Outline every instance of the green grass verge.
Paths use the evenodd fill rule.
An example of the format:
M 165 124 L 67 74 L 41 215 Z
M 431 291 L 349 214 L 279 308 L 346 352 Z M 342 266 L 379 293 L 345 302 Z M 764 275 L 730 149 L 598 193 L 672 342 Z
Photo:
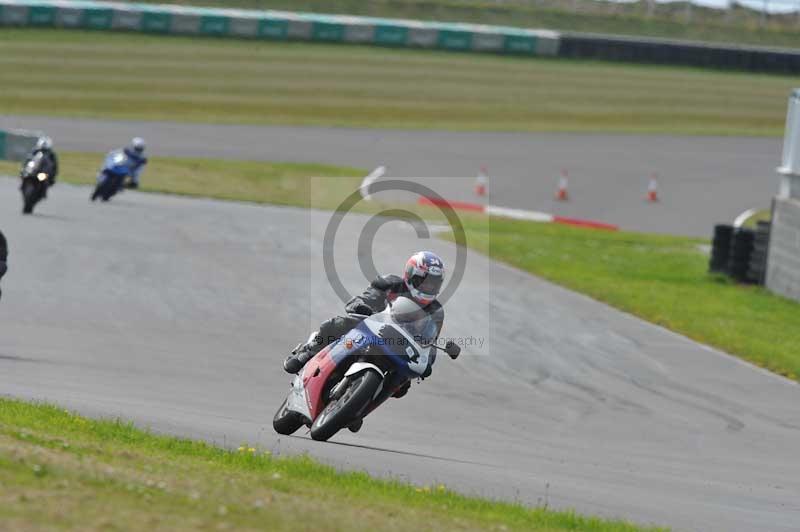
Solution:
M 489 254 L 492 258 L 503 261 L 699 341 L 716 347 L 797 381 L 800 375 L 800 306 L 795 302 L 774 295 L 759 287 L 738 285 L 721 276 L 707 274 L 708 257 L 697 248 L 707 240 L 633 233 L 596 231 L 549 224 L 537 224 L 497 219 L 492 219 L 489 224 L 466 222 L 470 245 Z
M 679 1 L 667 4 L 656 4 L 648 17 L 649 7 L 646 2 L 615 3 L 592 0 L 575 0 L 568 2 L 561 0 L 506 0 L 502 2 L 481 0 L 225 0 L 170 0 L 178 4 L 289 10 L 461 22 L 468 22 L 589 32 L 612 33 L 723 42 L 786 46 L 800 46 L 800 35 L 796 30 L 796 14 L 773 15 L 762 21 L 758 12 L 738 7 L 729 12 L 693 6 L 691 23 L 687 23 L 685 3 Z M 163 3 L 162 0 L 143 0 L 148 3 Z
M 277 458 L 266 451 L 245 444 L 237 451 L 229 451 L 200 442 L 155 435 L 119 421 L 90 420 L 55 407 L 0 398 L 0 521 L 7 530 L 58 529 L 89 530 L 446 530 L 528 530 L 545 531 L 580 530 L 601 532 L 646 530 L 627 523 L 583 517 L 570 512 L 558 512 L 461 496 L 442 486 L 413 487 L 399 482 L 374 479 L 363 473 L 341 473 L 305 457 Z
M 284 124 L 469 130 L 558 131 L 743 135 L 782 135 L 787 95 L 798 78 L 670 67 L 376 48 L 364 46 L 283 43 L 53 30 L 4 29 L 0 34 L 0 83 L 3 88 L 0 113 L 243 124 Z
M 362 169 L 310 163 L 281 163 L 192 158 L 160 157 L 151 157 L 142 177 L 142 190 L 148 192 L 160 192 L 183 195 L 329 209 L 334 209 L 343 198 L 342 191 L 351 192 L 357 188 L 367 171 Z M 57 179 L 74 184 L 95 184 L 97 173 L 104 159 L 104 154 L 67 152 L 58 154 L 61 174 Z M 18 175 L 20 163 L 0 160 L 0 175 Z M 335 179 L 313 179 L 322 177 Z
M 754 229 L 758 226 L 758 222 L 763 221 L 771 221 L 772 213 L 770 209 L 763 209 L 759 210 L 751 216 L 744 222 L 743 226 L 747 228 Z

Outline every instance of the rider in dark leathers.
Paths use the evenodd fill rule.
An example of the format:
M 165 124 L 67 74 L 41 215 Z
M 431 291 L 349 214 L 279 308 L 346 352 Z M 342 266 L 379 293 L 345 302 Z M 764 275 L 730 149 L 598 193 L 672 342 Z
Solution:
M 432 316 L 437 326 L 437 338 L 444 321 L 444 309 L 436 299 L 444 279 L 444 265 L 440 258 L 431 252 L 419 252 L 412 256 L 407 262 L 403 277 L 389 275 L 377 277 L 362 294 L 351 299 L 345 306 L 346 315 L 334 317 L 322 323 L 318 331 L 313 332 L 307 343 L 298 345 L 284 362 L 284 369 L 290 373 L 298 373 L 307 362 L 326 346 L 334 342 L 359 324 L 365 317 L 384 310 L 388 303 L 400 296 L 410 297 L 424 308 L 425 312 Z M 395 393 L 395 397 L 403 397 L 410 386 L 406 385 Z
M 55 184 L 58 173 L 58 159 L 53 147 L 52 140 L 48 137 L 40 137 L 30 155 L 25 161 L 22 167 L 24 168 L 26 164 L 38 154 L 43 154 L 42 165 L 39 171 L 46 173 L 48 176 L 48 188 Z M 43 193 L 44 198 L 48 195 L 46 187 Z
M 8 251 L 7 242 L 5 237 L 0 230 L 0 279 L 4 276 L 7 270 L 7 265 Z M 2 295 L 2 291 L 0 291 L 0 298 Z

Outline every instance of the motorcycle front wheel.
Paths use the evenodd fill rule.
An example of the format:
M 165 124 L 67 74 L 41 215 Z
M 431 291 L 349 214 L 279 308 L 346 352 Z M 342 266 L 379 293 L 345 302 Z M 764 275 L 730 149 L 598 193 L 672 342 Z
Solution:
M 347 387 L 339 398 L 330 402 L 313 422 L 310 433 L 313 439 L 319 441 L 326 441 L 340 430 L 355 421 L 372 400 L 379 388 L 383 379 L 382 375 L 373 370 L 366 370 L 352 377 Z
M 287 409 L 287 401 L 285 398 L 282 404 L 276 413 L 273 420 L 273 427 L 276 432 L 283 435 L 288 435 L 292 434 L 305 424 L 304 417 L 300 414 Z
M 31 214 L 37 201 L 36 186 L 28 181 L 26 181 L 22 187 L 22 192 L 24 204 L 23 209 L 23 214 Z

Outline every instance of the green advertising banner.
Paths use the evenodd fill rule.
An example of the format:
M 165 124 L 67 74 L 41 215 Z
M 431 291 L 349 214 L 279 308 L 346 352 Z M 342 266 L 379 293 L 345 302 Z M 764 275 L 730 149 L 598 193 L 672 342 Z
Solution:
M 385 46 L 437 48 L 446 50 L 522 54 L 556 55 L 558 48 L 558 35 L 552 32 L 499 27 L 320 14 L 211 8 L 162 4 L 145 4 L 74 0 L 69 2 L 53 0 L 0 0 L 0 25 L 47 27 L 62 27 L 169 34 L 200 35 L 283 40 L 287 39 L 326 42 L 364 43 Z M 536 41 L 541 38 L 548 39 L 550 44 L 539 48 Z

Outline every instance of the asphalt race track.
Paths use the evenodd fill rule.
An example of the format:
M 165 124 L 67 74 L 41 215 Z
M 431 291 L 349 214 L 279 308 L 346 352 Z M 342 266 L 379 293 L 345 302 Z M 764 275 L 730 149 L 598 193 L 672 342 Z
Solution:
M 714 137 L 680 137 L 647 135 L 556 134 L 540 133 L 470 133 L 305 127 L 232 126 L 33 117 L 0 117 L 0 128 L 22 128 L 42 130 L 53 136 L 60 150 L 105 151 L 129 141 L 132 136 L 141 135 L 149 141 L 153 154 L 166 155 L 280 161 L 305 161 L 366 167 L 388 166 L 390 177 L 421 176 L 468 177 L 462 181 L 453 181 L 446 194 L 455 200 L 473 200 L 473 181 L 481 165 L 489 167 L 492 204 L 615 223 L 625 229 L 709 237 L 714 223 L 730 223 L 739 214 L 750 207 L 768 209 L 779 184 L 774 168 L 780 165 L 781 139 L 769 138 Z M 553 200 L 561 168 L 569 171 L 571 201 L 564 203 Z M 654 172 L 658 172 L 661 200 L 657 205 L 644 202 L 649 176 Z
M 58 184 L 33 217 L 20 216 L 21 202 L 15 180 L 0 179 L 0 226 L 9 239 L 10 260 L 0 305 L 0 394 L 50 401 L 94 415 L 119 416 L 159 430 L 236 446 L 245 441 L 282 453 L 307 452 L 331 464 L 424 483 L 441 482 L 465 492 L 673 526 L 679 530 L 728 531 L 795 531 L 800 529 L 800 386 L 583 297 L 474 254 L 468 256 L 465 280 L 447 307 L 446 336 L 483 338 L 486 344 L 467 347 L 459 361 L 439 359 L 432 378 L 414 386 L 406 398 L 390 402 L 366 419 L 361 434 L 338 434 L 330 444 L 312 442 L 304 435 L 278 438 L 271 429 L 271 418 L 290 382 L 279 366 L 284 353 L 341 306 L 322 272 L 322 236 L 330 213 L 126 192 L 108 204 L 89 204 L 89 188 Z M 409 225 L 395 221 L 380 228 L 374 250 L 378 269 L 395 270 L 413 249 L 435 248 L 453 265 L 455 247 L 440 241 L 420 243 Z M 354 290 L 364 283 L 350 256 L 366 218 L 349 215 L 338 233 L 336 263 L 345 286 Z

